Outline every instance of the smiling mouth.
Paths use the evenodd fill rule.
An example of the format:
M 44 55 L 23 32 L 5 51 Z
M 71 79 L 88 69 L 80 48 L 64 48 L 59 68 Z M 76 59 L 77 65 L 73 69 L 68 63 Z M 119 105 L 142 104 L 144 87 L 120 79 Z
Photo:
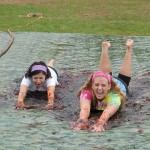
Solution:
M 102 95 L 103 93 L 103 91 L 98 91 L 98 93 L 97 91 L 98 95 Z
M 102 98 L 104 96 L 104 92 L 103 91 L 99 91 L 98 93 L 98 90 L 96 96 L 97 94 L 97 98 Z

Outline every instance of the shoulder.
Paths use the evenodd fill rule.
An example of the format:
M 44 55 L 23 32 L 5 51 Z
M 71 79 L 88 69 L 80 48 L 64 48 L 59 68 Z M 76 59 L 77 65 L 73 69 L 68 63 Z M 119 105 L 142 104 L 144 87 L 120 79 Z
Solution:
M 46 79 L 45 84 L 46 82 L 47 87 L 50 86 L 56 86 L 58 83 L 57 79 L 53 77 L 48 77 L 50 78 Z
M 89 90 L 82 90 L 81 94 L 80 95 L 80 99 L 86 99 L 91 100 L 92 98 L 92 92 Z
M 31 79 L 29 78 L 23 77 L 21 84 L 23 84 L 29 86 L 31 83 Z

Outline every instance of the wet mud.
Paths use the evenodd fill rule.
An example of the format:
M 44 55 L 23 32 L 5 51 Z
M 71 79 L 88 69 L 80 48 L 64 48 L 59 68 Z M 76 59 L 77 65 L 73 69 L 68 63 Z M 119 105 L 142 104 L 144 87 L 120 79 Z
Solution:
M 106 126 L 107 129 L 120 126 L 128 122 L 131 122 L 136 123 L 139 129 L 141 125 L 144 120 L 150 119 L 150 72 L 147 72 L 142 75 L 137 77 L 133 77 L 131 80 L 129 88 L 129 95 L 126 101 L 125 108 L 119 111 L 115 116 L 111 118 Z M 59 84 L 56 89 L 55 101 L 55 105 L 53 110 L 47 110 L 51 113 L 58 119 L 64 121 L 73 122 L 77 120 L 78 119 L 79 111 L 80 111 L 79 104 L 79 100 L 77 96 L 77 93 L 80 87 L 86 80 L 91 73 L 91 71 L 84 71 L 77 75 L 73 75 L 71 72 L 67 72 L 64 74 L 59 75 Z M 28 105 L 28 109 L 37 109 L 42 110 L 47 103 L 47 93 L 39 92 L 29 92 L 26 97 L 25 104 Z M 13 91 L 7 92 L 9 93 L 0 94 L 0 104 L 4 103 L 9 100 L 13 96 L 17 96 L 19 89 L 21 79 L 16 79 L 14 82 L 16 83 L 16 87 Z M 95 112 L 91 114 L 91 115 L 89 124 L 93 124 L 99 116 L 100 116 L 101 112 Z

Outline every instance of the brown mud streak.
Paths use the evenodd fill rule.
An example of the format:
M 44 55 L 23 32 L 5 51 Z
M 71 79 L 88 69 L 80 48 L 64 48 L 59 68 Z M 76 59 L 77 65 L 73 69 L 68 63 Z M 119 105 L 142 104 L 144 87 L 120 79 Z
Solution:
M 117 127 L 122 125 L 126 122 L 131 122 L 131 121 L 137 124 L 137 127 L 141 127 L 142 121 L 149 119 L 150 115 L 149 111 L 150 105 L 150 72 L 148 72 L 141 75 L 142 76 L 132 78 L 129 88 L 130 93 L 128 98 L 126 101 L 126 108 L 120 111 L 112 118 L 110 120 L 106 126 L 107 130 L 113 127 Z M 55 99 L 55 106 L 53 111 L 51 111 L 57 119 L 71 122 L 77 120 L 79 113 L 79 100 L 77 97 L 77 92 L 80 86 L 84 83 L 91 72 L 89 71 L 85 71 L 80 73 L 80 74 L 76 76 L 69 72 L 64 74 L 59 75 L 59 79 L 60 85 L 57 87 Z M 46 92 L 43 96 L 43 93 L 38 93 L 34 92 L 36 93 L 29 93 L 25 101 L 25 103 L 29 106 L 28 109 L 37 109 L 41 110 L 47 103 L 47 94 Z M 0 93 L 0 103 L 8 100 L 13 96 L 15 96 L 15 91 L 11 91 L 10 94 L 9 93 L 1 95 Z M 96 118 L 101 114 L 99 113 L 95 113 L 90 120 L 90 124 L 93 124 L 96 120 Z M 16 79 L 15 81 L 16 85 L 16 89 L 18 90 L 21 79 Z M 9 97 L 7 96 L 9 95 L 11 96 Z

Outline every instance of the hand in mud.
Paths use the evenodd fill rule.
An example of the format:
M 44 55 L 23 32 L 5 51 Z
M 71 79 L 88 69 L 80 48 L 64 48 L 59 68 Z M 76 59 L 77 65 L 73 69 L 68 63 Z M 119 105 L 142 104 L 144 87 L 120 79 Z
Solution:
M 90 131 L 95 132 L 101 132 L 105 131 L 104 125 L 100 124 L 97 124 L 93 125 L 90 129 Z
M 88 121 L 85 121 L 81 119 L 78 119 L 77 122 L 76 122 L 70 127 L 74 130 L 84 130 L 89 128 L 89 124 Z
M 54 106 L 55 105 L 49 104 L 48 104 L 43 108 L 49 110 L 53 110 Z
M 26 110 L 27 108 L 27 106 L 22 102 L 18 102 L 16 105 L 15 109 L 20 110 Z

